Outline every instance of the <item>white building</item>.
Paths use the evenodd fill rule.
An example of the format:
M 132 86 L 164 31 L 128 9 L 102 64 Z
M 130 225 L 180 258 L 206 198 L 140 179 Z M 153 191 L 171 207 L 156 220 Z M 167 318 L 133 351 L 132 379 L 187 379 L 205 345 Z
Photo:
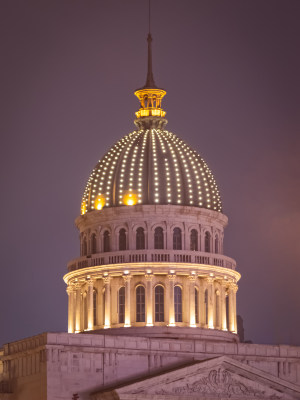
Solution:
M 223 240 L 227 219 L 223 212 L 218 188 L 211 171 L 203 159 L 181 139 L 164 129 L 167 123 L 161 102 L 166 92 L 155 85 L 151 65 L 151 34 L 148 38 L 148 72 L 146 85 L 135 92 L 140 102 L 140 109 L 135 113 L 137 130 L 119 140 L 97 164 L 88 180 L 81 204 L 81 215 L 75 220 L 80 236 L 80 257 L 68 263 L 68 272 L 64 277 L 69 298 L 68 321 L 68 333 L 47 333 L 5 345 L 0 355 L 0 399 L 45 400 L 71 399 L 75 392 L 82 399 L 300 399 L 300 347 L 246 344 L 238 342 L 236 318 L 236 294 L 240 277 L 234 260 L 223 254 Z

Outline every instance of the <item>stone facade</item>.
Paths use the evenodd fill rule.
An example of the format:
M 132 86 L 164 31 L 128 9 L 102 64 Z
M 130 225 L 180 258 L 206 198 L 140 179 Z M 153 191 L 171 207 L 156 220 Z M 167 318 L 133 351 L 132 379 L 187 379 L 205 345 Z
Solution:
M 79 393 L 79 400 L 108 398 L 141 399 L 137 395 L 130 397 L 131 389 L 126 388 L 127 397 L 103 397 L 116 388 L 125 387 L 138 380 L 144 388 L 143 399 L 146 395 L 145 387 L 149 387 L 148 380 L 153 375 L 160 375 L 165 383 L 164 372 L 187 377 L 187 370 L 195 365 L 201 366 L 201 377 L 209 377 L 212 370 L 226 370 L 232 375 L 230 379 L 239 379 L 245 386 L 245 380 L 251 380 L 250 390 L 235 397 L 232 393 L 226 397 L 243 399 L 266 398 L 280 399 L 300 398 L 300 348 L 282 345 L 262 345 L 224 342 L 218 335 L 223 332 L 203 329 L 202 332 L 211 332 L 213 341 L 205 337 L 196 338 L 182 328 L 159 328 L 162 332 L 156 331 L 157 337 L 143 337 L 131 331 L 127 337 L 123 330 L 123 335 L 112 333 L 117 331 L 111 330 L 96 334 L 47 333 L 5 345 L 1 361 L 4 368 L 1 380 L 0 399 L 23 400 L 71 400 L 73 393 Z M 189 380 L 179 385 L 182 389 L 175 390 L 175 386 L 171 385 L 172 390 L 155 384 L 157 400 L 163 398 L 171 390 L 176 399 L 193 398 L 196 393 L 202 393 L 201 398 L 206 398 L 200 390 L 194 390 L 193 395 L 186 393 L 184 387 L 193 387 L 193 382 Z M 220 398 L 220 392 L 213 397 L 213 393 L 205 393 L 210 398 Z M 181 338 L 170 338 L 165 336 L 180 336 L 180 330 L 183 330 Z M 153 396 L 153 391 L 149 391 L 149 395 Z M 269 394 L 263 396 L 262 391 Z

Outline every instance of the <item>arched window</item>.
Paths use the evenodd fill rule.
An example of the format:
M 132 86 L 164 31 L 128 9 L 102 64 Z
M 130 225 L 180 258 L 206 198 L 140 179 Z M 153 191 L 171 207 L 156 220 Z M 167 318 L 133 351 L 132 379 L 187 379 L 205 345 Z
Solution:
M 136 248 L 137 250 L 141 250 L 145 249 L 145 236 L 144 229 L 141 227 L 139 227 L 136 232 Z
M 163 249 L 164 247 L 164 243 L 163 228 L 160 227 L 156 227 L 154 233 L 154 248 L 157 249 Z
M 215 253 L 217 253 L 218 255 L 219 251 L 219 242 L 218 235 L 216 235 L 215 238 Z
M 198 290 L 199 289 L 195 288 L 195 323 L 198 324 L 199 322 L 199 299 Z
M 164 288 L 161 286 L 159 285 L 155 287 L 155 322 L 164 322 Z
M 182 322 L 182 291 L 181 287 L 177 286 L 175 286 L 174 291 L 174 300 L 175 318 L 175 322 Z
M 206 289 L 204 294 L 205 310 L 205 324 L 208 325 L 208 290 Z
M 88 327 L 88 314 L 87 297 L 87 293 L 86 291 L 83 295 L 83 312 L 84 322 L 83 320 L 84 329 L 87 329 Z
M 181 229 L 177 227 L 178 228 L 174 228 L 173 233 L 173 249 L 176 250 L 182 250 L 182 238 Z
M 94 232 L 91 236 L 91 253 L 93 254 L 97 253 L 97 244 L 96 235 Z
M 136 290 L 136 322 L 145 322 L 145 288 L 142 286 L 138 286 Z
M 97 291 L 95 288 L 93 291 L 93 325 L 96 326 L 97 324 Z
M 123 227 L 121 230 L 120 228 L 119 235 L 119 248 L 120 252 L 122 250 L 126 250 L 126 231 Z
M 210 252 L 210 246 L 211 236 L 209 232 L 207 231 L 205 234 L 205 252 Z
M 119 319 L 119 323 L 124 323 L 125 319 L 125 287 L 121 287 L 119 290 L 118 295 L 118 309 Z
M 190 250 L 194 251 L 198 251 L 198 233 L 196 229 L 192 229 L 190 236 Z
M 105 252 L 109 252 L 110 250 L 110 235 L 108 231 L 105 231 L 103 235 L 103 251 Z
M 87 241 L 86 237 L 83 238 L 82 251 L 82 255 L 85 256 L 87 255 Z

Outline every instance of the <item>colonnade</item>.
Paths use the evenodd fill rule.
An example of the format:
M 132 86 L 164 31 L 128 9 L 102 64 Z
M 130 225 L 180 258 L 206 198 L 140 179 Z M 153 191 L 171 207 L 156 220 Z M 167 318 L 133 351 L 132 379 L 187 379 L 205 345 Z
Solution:
M 90 277 L 68 284 L 67 291 L 69 299 L 68 308 L 68 332 L 80 332 L 84 330 L 88 330 L 117 327 L 144 326 L 185 326 L 215 329 L 237 333 L 236 314 L 236 294 L 238 287 L 236 283 L 221 279 L 216 279 L 210 276 L 200 278 L 196 275 L 180 276 L 171 273 L 163 276 L 150 273 L 143 275 L 133 275 L 127 274 L 117 277 L 108 275 L 95 278 Z M 137 301 L 136 296 L 136 290 L 137 286 L 143 286 L 145 295 L 145 320 L 137 323 L 136 314 Z M 163 287 L 163 297 L 164 316 L 163 321 L 157 321 L 155 317 L 156 304 L 155 289 L 158 285 Z M 174 301 L 174 290 L 177 285 L 181 288 L 182 297 L 182 322 L 176 321 L 176 317 Z M 124 321 L 121 325 L 117 319 L 118 309 L 118 294 L 121 287 L 125 287 L 125 312 Z M 88 324 L 84 327 L 84 318 Z M 87 299 L 83 303 L 83 295 Z M 93 295 L 96 290 L 97 296 Z

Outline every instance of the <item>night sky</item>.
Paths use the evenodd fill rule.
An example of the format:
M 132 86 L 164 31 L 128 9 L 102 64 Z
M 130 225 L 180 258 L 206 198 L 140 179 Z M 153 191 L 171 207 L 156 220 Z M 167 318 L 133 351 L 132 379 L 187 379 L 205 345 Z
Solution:
M 79 242 L 74 220 L 79 215 L 81 198 L 88 177 L 97 162 L 120 137 L 134 130 L 134 113 L 140 107 L 133 91 L 145 84 L 146 74 L 147 0 L 67 0 L 29 1 L 1 0 L 0 15 L 1 71 L 0 75 L 1 127 L 1 246 L 0 345 L 47 331 L 67 331 L 67 295 L 62 277 L 66 272 L 66 263 L 79 255 Z M 300 344 L 300 162 L 300 0 L 153 0 L 152 13 L 153 54 L 154 74 L 157 85 L 168 91 L 162 106 L 167 111 L 168 129 L 178 135 L 200 153 L 212 170 L 220 189 L 225 214 L 229 217 L 229 225 L 225 232 L 225 254 L 237 260 L 238 270 L 242 275 L 237 298 L 238 312 L 243 317 L 246 338 L 258 343 L 277 343 Z

